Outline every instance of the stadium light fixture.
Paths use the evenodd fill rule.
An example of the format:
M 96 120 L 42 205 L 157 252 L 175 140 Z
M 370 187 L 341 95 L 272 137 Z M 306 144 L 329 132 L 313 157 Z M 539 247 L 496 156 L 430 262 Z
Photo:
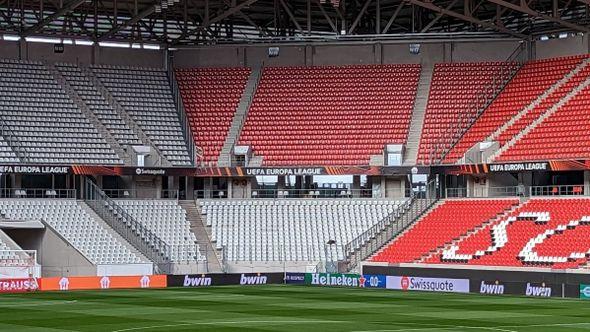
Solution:
M 568 38 L 569 34 L 567 32 L 563 32 L 559 34 L 558 37 L 559 39 L 563 39 Z
M 154 44 L 143 44 L 143 49 L 156 50 L 160 50 L 160 45 Z
M 129 48 L 132 46 L 128 43 L 116 42 L 98 42 L 99 46 L 104 47 L 124 48 Z
M 58 38 L 38 37 L 25 37 L 25 39 L 27 42 L 40 43 L 48 43 L 55 44 L 62 43 L 62 40 Z
M 74 40 L 75 44 L 78 45 L 86 46 L 90 46 L 94 45 L 94 42 L 90 40 L 87 40 L 78 39 Z
M 3 35 L 3 40 L 8 41 L 18 41 L 22 38 L 20 36 L 16 35 Z
M 546 41 L 550 39 L 549 36 L 545 35 L 542 36 L 541 35 L 539 39 L 542 41 Z
M 131 48 L 134 49 L 140 49 L 142 48 L 141 44 L 137 43 L 133 43 L 132 45 L 131 43 Z

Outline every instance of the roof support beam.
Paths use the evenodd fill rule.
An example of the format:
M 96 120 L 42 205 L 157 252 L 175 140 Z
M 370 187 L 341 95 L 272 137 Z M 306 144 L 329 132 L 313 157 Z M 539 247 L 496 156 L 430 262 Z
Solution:
M 397 7 L 394 13 L 390 19 L 389 20 L 382 32 L 382 34 L 386 34 L 389 30 L 391 26 L 394 22 L 395 20 L 398 16 L 405 4 L 405 3 L 403 0 Z
M 36 24 L 21 33 L 21 37 L 25 37 L 35 33 L 43 29 L 47 25 L 59 18 L 69 13 L 82 4 L 87 0 L 73 0 L 68 3 L 52 14 L 48 16 Z
M 435 18 L 431 21 L 419 32 L 424 33 L 425 33 L 441 19 L 444 15 L 445 14 L 439 13 L 438 13 Z M 453 0 L 450 4 L 445 7 L 445 10 L 449 10 L 455 5 L 458 0 Z
M 356 17 L 348 31 L 348 34 L 352 34 L 356 28 L 363 16 L 367 10 L 372 1 L 373 0 L 366 0 L 361 10 Z
M 337 33 L 338 31 L 336 26 L 323 7 L 322 2 L 321 4 L 320 0 L 316 0 L 316 2 L 320 10 L 330 26 L 332 28 L 333 32 L 335 32 Z
M 114 27 L 99 37 L 97 41 L 103 41 L 113 36 L 118 32 L 136 24 L 141 20 L 145 18 L 155 12 L 156 7 L 157 6 L 153 5 L 146 8 L 125 22 Z
M 585 32 L 589 32 L 590 30 L 588 27 L 583 26 L 560 19 L 556 17 L 551 16 L 540 13 L 532 9 L 528 6 L 524 0 L 520 0 L 520 5 L 515 4 L 502 0 L 488 0 L 488 1 L 507 8 L 527 14 L 531 16 L 541 18 L 571 29 L 578 31 Z
M 283 0 L 280 0 L 280 2 L 282 6 L 285 10 L 289 17 L 296 27 L 298 31 L 302 34 L 304 34 L 304 32 L 301 26 L 297 21 L 295 17 L 290 9 Z
M 432 3 L 423 2 L 419 0 L 407 0 L 408 2 L 421 7 L 459 19 L 468 22 L 487 28 L 491 29 L 508 34 L 521 39 L 527 39 L 527 36 L 503 27 L 498 26 L 492 23 L 484 21 L 471 17 L 449 10 L 442 8 L 437 6 Z

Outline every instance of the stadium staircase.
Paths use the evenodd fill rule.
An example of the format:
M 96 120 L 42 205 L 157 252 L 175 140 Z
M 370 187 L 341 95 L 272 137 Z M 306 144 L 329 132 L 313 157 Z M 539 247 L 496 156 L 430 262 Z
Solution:
M 117 113 L 125 123 L 138 137 L 143 144 L 151 147 L 151 153 L 156 155 L 152 158 L 158 162 L 155 166 L 169 167 L 173 165 L 165 158 L 160 150 L 156 145 L 134 120 L 123 108 L 114 97 L 103 83 L 99 79 L 91 69 L 87 67 L 80 66 L 80 68 L 85 75 L 89 78 L 105 100 L 107 100 L 110 105 Z
M 424 114 L 425 114 L 428 101 L 433 72 L 434 69 L 433 64 L 423 64 L 422 67 L 417 90 L 416 97 L 412 113 L 412 116 L 404 153 L 403 166 L 411 166 L 415 165 L 419 147 L 420 139 L 424 122 Z
M 114 230 L 129 243 L 155 264 L 154 269 L 156 273 L 173 273 L 173 265 L 171 261 L 171 248 L 158 236 L 134 218 L 109 197 L 89 179 L 85 177 L 84 186 L 85 202 L 92 210 Z
M 222 147 L 218 161 L 218 167 L 229 167 L 232 165 L 233 149 L 238 140 L 244 123 L 258 86 L 262 73 L 262 67 L 253 67 L 249 76 L 244 90 L 240 99 L 232 120 L 227 136 Z
M 422 216 L 427 214 L 433 209 L 437 207 L 440 201 L 438 199 L 434 191 L 428 191 L 424 198 L 417 198 L 413 197 L 407 200 L 405 204 L 400 207 L 391 214 L 350 242 L 344 246 L 345 259 L 342 263 L 344 268 L 339 268 L 339 270 L 346 271 L 352 271 L 358 268 L 358 264 L 362 261 L 374 255 L 374 253 L 378 252 L 390 242 L 415 224 Z M 427 187 L 431 188 L 434 186 L 431 182 Z
M 191 226 L 191 230 L 195 235 L 199 244 L 201 249 L 206 251 L 207 265 L 207 273 L 220 273 L 224 272 L 220 260 L 218 251 L 214 249 L 211 243 L 209 234 L 201 216 L 201 210 L 195 203 L 195 201 L 179 201 L 180 206 L 187 212 L 187 218 L 190 222 Z
M 132 165 L 132 160 L 128 153 L 123 148 L 111 134 L 105 126 L 92 111 L 91 111 L 86 103 L 76 91 L 64 76 L 56 67 L 53 63 L 46 62 L 45 65 L 48 70 L 59 85 L 74 102 L 78 108 L 95 127 L 101 135 L 118 156 L 127 165 Z
M 514 146 L 517 142 L 540 124 L 546 119 L 559 110 L 571 100 L 579 95 L 584 89 L 590 85 L 590 78 L 586 78 L 589 68 L 590 59 L 586 59 L 575 70 L 570 73 L 564 82 L 558 86 L 552 88 L 554 94 L 558 94 L 559 91 L 569 91 L 554 104 L 544 111 L 540 110 L 541 114 L 536 113 L 540 111 L 533 112 L 537 107 L 528 108 L 528 112 L 523 114 L 509 126 L 496 137 L 496 139 L 510 135 L 509 131 L 511 127 L 517 127 L 519 122 L 523 122 L 528 123 L 524 128 L 522 123 L 520 131 L 509 140 L 504 142 L 504 144 L 488 158 L 487 162 L 493 162 L 504 153 Z M 582 79 L 582 82 L 578 84 L 577 79 Z M 567 85 L 569 84 L 573 85 L 573 89 Z M 530 123 L 526 120 L 533 120 Z

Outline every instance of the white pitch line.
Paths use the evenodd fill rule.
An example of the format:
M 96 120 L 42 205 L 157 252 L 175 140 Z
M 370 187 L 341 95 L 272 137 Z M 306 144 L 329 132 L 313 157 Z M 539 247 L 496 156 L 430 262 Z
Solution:
M 316 320 L 301 321 L 303 320 L 269 320 L 265 321 L 226 321 L 204 322 L 185 323 L 173 324 L 161 325 L 157 325 L 142 327 L 137 327 L 115 330 L 111 332 L 120 332 L 133 331 L 153 329 L 161 328 L 174 327 L 186 326 L 205 325 L 217 325 L 240 324 L 245 324 L 254 325 L 259 324 L 263 325 L 276 324 L 301 324 L 324 323 L 343 323 L 340 321 Z
M 70 304 L 75 303 L 78 301 L 76 300 L 73 300 L 69 301 L 52 301 L 37 303 L 20 303 L 12 304 L 14 303 L 8 304 L 4 304 L 0 303 L 0 308 L 22 307 L 46 306 L 53 305 L 66 304 Z

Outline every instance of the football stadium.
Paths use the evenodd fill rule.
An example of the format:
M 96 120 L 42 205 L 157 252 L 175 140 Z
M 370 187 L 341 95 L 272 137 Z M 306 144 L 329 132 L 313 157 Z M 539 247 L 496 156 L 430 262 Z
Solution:
M 428 331 L 490 332 L 590 331 L 590 0 L 0 0 L 0 332 L 242 331 L 336 331 L 353 332 Z

